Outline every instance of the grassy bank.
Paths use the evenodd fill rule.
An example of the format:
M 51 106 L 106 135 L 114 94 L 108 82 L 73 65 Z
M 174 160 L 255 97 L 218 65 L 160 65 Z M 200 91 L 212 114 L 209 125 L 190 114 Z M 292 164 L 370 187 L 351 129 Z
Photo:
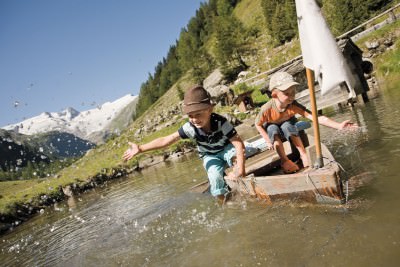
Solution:
M 0 214 L 8 214 L 17 215 L 17 208 L 26 204 L 33 206 L 42 206 L 49 199 L 58 199 L 63 197 L 62 188 L 70 185 L 78 191 L 91 186 L 101 180 L 109 178 L 114 178 L 130 172 L 137 167 L 139 161 L 148 156 L 148 154 L 155 155 L 162 153 L 160 150 L 142 154 L 127 163 L 122 160 L 122 155 L 128 147 L 128 141 L 135 141 L 131 136 L 133 131 L 127 131 L 120 136 L 108 141 L 107 143 L 95 149 L 91 150 L 82 158 L 69 167 L 62 170 L 56 175 L 48 177 L 31 180 L 9 181 L 0 182 Z M 140 143 L 145 143 L 158 137 L 166 135 L 176 131 L 184 121 L 182 122 L 145 136 Z M 169 150 L 174 151 L 178 150 L 183 146 L 187 146 L 188 141 L 181 141 L 170 147 Z
M 121 156 L 128 146 L 128 141 L 133 141 L 144 143 L 160 136 L 166 135 L 175 131 L 183 124 L 186 119 L 182 117 L 180 122 L 156 132 L 144 136 L 139 140 L 134 140 L 133 136 L 135 132 L 140 126 L 146 124 L 147 119 L 155 116 L 155 110 L 162 110 L 180 101 L 179 96 L 179 88 L 186 88 L 192 83 L 188 77 L 184 77 L 162 97 L 155 103 L 149 111 L 144 114 L 133 123 L 128 130 L 110 140 L 105 144 L 88 152 L 87 155 L 76 162 L 71 166 L 60 171 L 57 175 L 33 180 L 13 181 L 0 182 L 0 217 L 19 218 L 19 210 L 23 207 L 34 212 L 38 209 L 29 209 L 29 207 L 40 207 L 61 199 L 66 196 L 61 192 L 63 187 L 70 186 L 78 190 L 84 190 L 97 184 L 107 179 L 117 178 L 130 172 L 135 169 L 139 161 L 146 157 L 145 153 L 127 163 L 122 161 Z M 378 57 L 373 59 L 378 79 L 385 79 L 388 83 L 399 84 L 400 58 L 399 41 L 395 40 L 394 47 Z M 389 34 L 393 31 L 397 31 L 399 27 L 399 22 L 394 24 L 387 26 L 358 42 L 361 48 L 365 50 L 364 45 L 365 41 L 373 39 L 380 38 Z M 271 62 L 279 62 L 283 60 L 282 55 L 286 55 L 290 52 L 285 52 L 285 47 L 282 47 L 279 53 L 273 53 L 277 57 L 271 56 Z M 182 141 L 170 148 L 172 150 L 179 150 L 179 148 L 188 144 Z M 294 44 L 285 46 L 291 51 L 296 51 L 295 56 L 298 49 L 297 45 Z M 157 154 L 162 153 L 159 151 L 154 151 L 149 154 Z

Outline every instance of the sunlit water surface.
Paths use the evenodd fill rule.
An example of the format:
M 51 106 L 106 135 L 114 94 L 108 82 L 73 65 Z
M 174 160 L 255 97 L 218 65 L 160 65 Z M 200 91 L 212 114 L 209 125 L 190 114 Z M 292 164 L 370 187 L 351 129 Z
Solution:
M 385 93 L 363 106 L 331 114 L 337 120 L 351 119 L 358 122 L 362 129 L 358 132 L 342 133 L 321 127 L 323 140 L 346 170 L 349 178 L 349 201 L 347 205 L 339 206 L 315 205 L 296 203 L 276 203 L 271 206 L 252 200 L 237 197 L 231 205 L 220 206 L 210 195 L 190 192 L 189 188 L 205 179 L 205 173 L 197 156 L 185 157 L 178 162 L 162 164 L 158 166 L 109 183 L 67 202 L 58 204 L 0 238 L 0 266 L 7 266 L 400 266 L 400 160 L 400 94 Z

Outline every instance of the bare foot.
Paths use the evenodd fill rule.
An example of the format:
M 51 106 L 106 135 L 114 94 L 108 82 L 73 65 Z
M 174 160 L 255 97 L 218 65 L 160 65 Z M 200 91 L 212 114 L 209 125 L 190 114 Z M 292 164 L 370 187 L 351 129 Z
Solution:
M 232 196 L 231 192 L 229 192 L 224 195 L 219 195 L 217 196 L 218 202 L 222 205 L 223 205 L 230 201 Z
M 304 168 L 308 168 L 310 165 L 309 164 L 308 157 L 306 156 L 302 156 L 301 159 L 302 163 Z

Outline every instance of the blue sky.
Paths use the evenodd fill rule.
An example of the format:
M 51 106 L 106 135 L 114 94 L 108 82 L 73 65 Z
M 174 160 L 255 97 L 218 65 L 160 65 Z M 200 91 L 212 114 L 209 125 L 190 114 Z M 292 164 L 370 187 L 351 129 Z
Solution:
M 166 56 L 170 46 L 175 44 L 181 30 L 189 21 L 204 0 L 176 0 L 170 1 L 158 0 L 0 0 L 0 127 L 19 122 L 27 118 L 36 116 L 45 111 L 58 112 L 70 106 L 80 111 L 90 109 L 96 105 L 115 100 L 127 94 L 138 95 L 141 84 L 147 80 L 149 73 L 153 74 L 155 66 Z

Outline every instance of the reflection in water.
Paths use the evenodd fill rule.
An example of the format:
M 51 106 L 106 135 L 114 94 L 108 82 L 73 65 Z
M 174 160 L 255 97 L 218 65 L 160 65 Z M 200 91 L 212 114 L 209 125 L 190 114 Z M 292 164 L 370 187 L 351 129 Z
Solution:
M 317 266 L 397 266 L 400 261 L 400 209 L 396 208 L 400 200 L 398 175 L 400 168 L 398 161 L 400 154 L 400 111 L 397 103 L 400 99 L 383 95 L 363 106 L 332 115 L 337 120 L 344 120 L 350 117 L 362 127 L 358 132 L 338 132 L 325 127 L 321 128 L 323 141 L 327 144 L 340 164 L 345 168 L 349 182 L 349 204 L 342 206 L 327 206 L 282 202 L 269 206 L 263 203 L 239 197 L 231 205 L 221 206 L 209 195 L 188 192 L 190 187 L 202 181 L 206 176 L 196 156 L 185 158 L 181 162 L 164 164 L 119 180 L 85 194 L 70 199 L 69 203 L 59 204 L 17 228 L 11 233 L 2 237 L 0 245 L 1 266 Z

